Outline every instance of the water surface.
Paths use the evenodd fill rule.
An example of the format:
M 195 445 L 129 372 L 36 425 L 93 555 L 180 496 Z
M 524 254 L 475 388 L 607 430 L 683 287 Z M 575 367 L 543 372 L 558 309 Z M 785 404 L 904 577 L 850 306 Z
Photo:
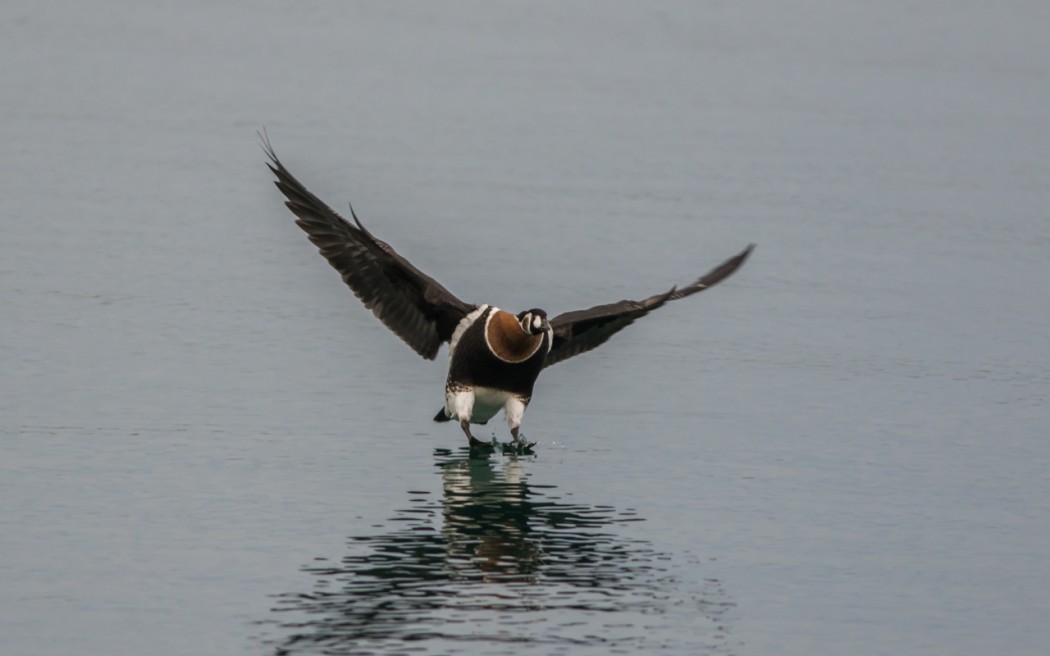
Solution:
M 474 457 L 464 448 L 459 454 L 439 449 L 435 454 L 441 477 L 441 496 L 432 499 L 428 491 L 408 491 L 410 506 L 400 510 L 373 535 L 351 535 L 349 553 L 333 564 L 323 556 L 304 570 L 316 577 L 312 591 L 281 594 L 275 609 L 279 627 L 291 633 L 277 644 L 276 653 L 388 653 L 410 648 L 413 653 L 542 653 L 646 653 L 659 648 L 727 653 L 727 629 L 722 618 L 732 604 L 718 579 L 703 579 L 700 560 L 656 552 L 648 541 L 618 535 L 617 527 L 641 520 L 634 511 L 565 502 L 554 485 L 530 485 L 527 468 L 535 463 Z
M 800 2 L 405 5 L 337 2 L 170 5 L 114 0 L 45 3 L 12 1 L 0 23 L 0 169 L 0 617 L 0 654 L 15 656 L 94 654 L 450 653 L 885 654 L 1040 654 L 1050 645 L 1050 442 L 1050 303 L 1050 245 L 1049 4 L 1019 1 L 991 5 Z M 273 185 L 255 132 L 264 125 L 285 165 L 340 212 L 349 200 L 373 232 L 465 300 L 516 310 L 541 306 L 551 314 L 669 290 L 756 241 L 754 257 L 728 282 L 642 319 L 599 349 L 544 371 L 523 425 L 537 456 L 464 460 L 460 430 L 430 421 L 441 402 L 446 363 L 422 361 L 359 305 L 298 229 Z M 479 434 L 508 439 L 499 418 Z

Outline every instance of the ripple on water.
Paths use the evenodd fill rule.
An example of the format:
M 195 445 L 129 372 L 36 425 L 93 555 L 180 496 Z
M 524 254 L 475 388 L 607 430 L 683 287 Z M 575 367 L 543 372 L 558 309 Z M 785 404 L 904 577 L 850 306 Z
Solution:
M 530 485 L 522 464 L 514 459 L 491 461 L 438 449 L 435 460 L 442 478 L 442 496 L 435 500 L 424 492 L 409 491 L 411 505 L 392 516 L 388 533 L 348 538 L 349 551 L 337 566 L 314 564 L 303 569 L 316 577 L 313 592 L 280 594 L 269 625 L 284 637 L 269 640 L 277 654 L 411 654 L 634 653 L 661 649 L 684 653 L 729 653 L 725 613 L 731 606 L 719 580 L 704 578 L 698 558 L 689 562 L 655 551 L 647 541 L 616 535 L 616 526 L 642 520 L 633 513 L 608 506 L 561 502 L 554 486 Z

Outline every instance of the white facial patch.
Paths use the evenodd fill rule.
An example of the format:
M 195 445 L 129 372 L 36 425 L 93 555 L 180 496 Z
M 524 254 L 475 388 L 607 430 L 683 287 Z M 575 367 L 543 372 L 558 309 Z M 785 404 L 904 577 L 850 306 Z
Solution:
M 532 324 L 533 332 L 539 332 L 541 327 L 542 323 L 541 317 L 537 316 L 532 316 Z

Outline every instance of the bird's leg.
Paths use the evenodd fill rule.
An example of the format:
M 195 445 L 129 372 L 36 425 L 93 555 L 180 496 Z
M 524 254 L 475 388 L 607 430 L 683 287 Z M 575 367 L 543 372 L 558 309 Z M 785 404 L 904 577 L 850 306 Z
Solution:
M 537 442 L 532 442 L 526 443 L 519 435 L 520 426 L 511 426 L 511 433 L 515 447 L 525 449 L 531 449 Z
M 525 444 L 519 435 L 520 427 L 527 404 L 527 399 L 517 396 L 513 396 L 507 400 L 504 407 L 505 413 L 512 437 L 512 444 L 517 448 L 523 447 L 528 448 L 533 444 Z
M 457 418 L 471 448 L 492 449 L 492 445 L 476 439 L 470 431 L 470 420 L 475 399 L 474 390 L 470 388 L 462 389 L 451 388 L 449 383 L 446 389 L 446 408 L 449 415 L 453 418 Z
M 476 439 L 471 433 L 469 426 L 469 420 L 463 418 L 460 422 L 460 426 L 466 435 L 471 448 L 482 448 L 493 449 L 492 445 Z

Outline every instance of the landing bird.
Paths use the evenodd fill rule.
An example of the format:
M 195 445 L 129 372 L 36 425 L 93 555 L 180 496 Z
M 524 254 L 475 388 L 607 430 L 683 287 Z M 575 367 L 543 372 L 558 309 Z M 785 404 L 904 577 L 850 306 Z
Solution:
M 565 313 L 550 319 L 544 310 L 535 308 L 514 315 L 489 304 L 467 304 L 416 267 L 364 227 L 351 206 L 351 224 L 306 189 L 281 163 L 266 138 L 262 145 L 271 162 L 266 163 L 276 177 L 275 185 L 287 197 L 286 205 L 296 217 L 297 224 L 367 308 L 421 357 L 434 360 L 443 341 L 449 343 L 450 364 L 445 387 L 445 404 L 433 419 L 439 422 L 457 419 L 472 448 L 492 448 L 472 435 L 469 424 L 484 424 L 503 408 L 514 443 L 520 445 L 519 432 L 524 412 L 532 397 L 534 384 L 542 369 L 604 344 L 611 336 L 665 303 L 700 292 L 726 279 L 744 263 L 754 248 L 753 244 L 688 285 L 648 297 L 640 301 L 626 300 Z

